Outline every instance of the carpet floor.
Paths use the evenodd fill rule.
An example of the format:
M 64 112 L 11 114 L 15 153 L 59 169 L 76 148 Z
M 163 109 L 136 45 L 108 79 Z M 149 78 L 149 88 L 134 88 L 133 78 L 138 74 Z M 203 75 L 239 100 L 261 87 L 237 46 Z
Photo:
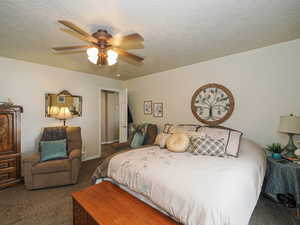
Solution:
M 83 189 L 89 185 L 90 178 L 93 171 L 104 157 L 112 153 L 112 149 L 108 147 L 104 147 L 102 150 L 102 158 L 84 162 L 81 170 L 78 184 L 32 191 L 27 191 L 22 183 L 20 184 L 0 191 L 0 225 L 72 225 L 72 204 L 71 193 Z M 249 225 L 300 225 L 300 217 L 295 216 L 295 209 L 288 209 L 265 198 L 261 197 L 255 209 L 250 222 Z

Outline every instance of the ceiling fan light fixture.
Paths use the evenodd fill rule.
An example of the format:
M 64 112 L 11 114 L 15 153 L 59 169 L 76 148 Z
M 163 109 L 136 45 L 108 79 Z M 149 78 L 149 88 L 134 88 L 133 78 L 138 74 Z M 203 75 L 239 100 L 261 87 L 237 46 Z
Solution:
M 97 64 L 98 58 L 98 56 L 88 56 L 88 59 L 91 63 L 96 64 Z
M 109 66 L 113 65 L 117 62 L 118 54 L 118 53 L 112 50 L 108 50 L 107 53 L 107 62 Z
M 88 56 L 91 57 L 98 57 L 99 50 L 97 48 L 93 47 L 94 48 L 88 48 L 86 51 Z
M 88 59 L 91 63 L 96 64 L 97 64 L 98 59 L 98 55 L 99 51 L 97 48 L 93 47 L 94 48 L 89 48 L 86 50 L 87 56 L 88 54 Z
M 88 45 L 69 46 L 57 47 L 51 48 L 57 52 L 69 51 L 69 53 L 77 53 L 78 51 L 71 52 L 74 50 L 86 51 L 89 61 L 94 64 L 103 66 L 108 65 L 110 66 L 116 64 L 118 59 L 118 53 L 123 57 L 121 59 L 127 58 L 138 63 L 143 63 L 144 58 L 131 53 L 124 50 L 125 47 L 128 50 L 134 49 L 143 48 L 143 44 L 144 38 L 140 34 L 136 33 L 129 34 L 124 36 L 118 35 L 113 36 L 106 30 L 101 29 L 92 34 L 90 34 L 82 29 L 71 22 L 66 20 L 58 20 L 58 22 L 69 29 L 63 29 L 61 30 L 79 39 L 88 43 Z

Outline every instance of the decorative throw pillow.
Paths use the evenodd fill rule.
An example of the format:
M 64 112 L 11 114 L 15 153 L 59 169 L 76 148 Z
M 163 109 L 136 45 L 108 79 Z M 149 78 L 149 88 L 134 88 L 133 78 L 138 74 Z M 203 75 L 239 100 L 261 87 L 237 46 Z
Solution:
M 177 134 L 172 134 L 167 140 L 167 149 L 174 152 L 183 152 L 188 148 L 189 144 L 189 139 L 188 135 L 187 135 L 183 133 L 175 133 Z
M 164 125 L 163 133 L 169 133 L 170 128 L 175 125 L 171 124 L 168 123 Z
M 236 131 L 230 131 L 227 143 L 226 150 L 226 154 L 230 156 L 237 157 L 238 157 L 240 149 L 240 143 L 242 135 L 242 132 Z
M 194 137 L 204 137 L 205 135 L 204 133 L 193 131 L 189 131 L 184 133 L 189 137 L 190 140 L 188 148 L 187 147 L 186 152 L 191 152 L 189 153 L 193 152 L 194 149 L 191 144 L 191 138 Z
M 144 141 L 144 136 L 142 132 L 138 131 L 136 132 L 135 133 L 131 142 L 131 143 L 130 147 L 133 148 L 138 148 L 142 146 Z
M 158 134 L 155 140 L 154 144 L 160 146 L 160 148 L 165 148 L 166 146 L 167 139 L 172 135 L 170 134 L 165 133 L 162 133 Z
M 201 155 L 214 156 L 224 157 L 226 154 L 225 150 L 224 139 L 223 138 L 219 139 L 214 139 L 208 136 L 202 137 L 198 137 L 191 137 L 191 148 L 193 148 L 192 153 L 196 155 Z
M 41 152 L 41 157 L 40 161 L 42 162 L 50 160 L 66 158 L 67 156 L 66 139 L 62 139 L 64 140 L 46 141 L 42 141 L 40 142 Z
M 200 135 L 203 136 L 208 136 L 212 138 L 213 139 L 222 139 L 224 140 L 225 150 L 227 155 L 231 156 L 238 157 L 240 143 L 241 135 L 242 137 L 242 132 L 234 130 L 220 128 L 202 127 L 197 131 L 202 134 Z

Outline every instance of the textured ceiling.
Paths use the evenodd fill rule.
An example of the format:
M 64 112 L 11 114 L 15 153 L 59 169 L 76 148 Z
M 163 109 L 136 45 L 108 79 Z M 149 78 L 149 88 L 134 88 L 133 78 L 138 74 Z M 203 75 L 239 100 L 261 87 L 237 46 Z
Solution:
M 294 39 L 300 38 L 300 0 L 294 0 L 171 0 L 153 0 L 149 1 L 137 0 L 77 0 L 40 0 L 36 1 L 20 0 L 2 0 L 0 4 L 0 55 L 32 62 L 116 78 L 116 74 L 121 74 L 120 79 L 124 80 L 199 62 L 223 56 Z M 107 28 L 114 34 L 120 33 L 125 34 L 136 32 L 140 33 L 145 39 L 145 49 L 130 51 L 146 58 L 143 65 L 137 66 L 120 61 L 116 66 L 100 68 L 93 64 L 89 63 L 85 53 L 62 55 L 55 54 L 49 49 L 54 46 L 76 45 L 84 43 L 59 30 L 62 26 L 56 22 L 59 18 L 71 21 L 91 33 L 100 28 Z

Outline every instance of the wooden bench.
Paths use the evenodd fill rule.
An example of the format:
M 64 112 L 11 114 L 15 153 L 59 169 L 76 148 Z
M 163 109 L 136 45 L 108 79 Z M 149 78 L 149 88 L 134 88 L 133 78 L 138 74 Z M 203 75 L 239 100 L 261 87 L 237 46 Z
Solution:
M 162 213 L 147 205 L 141 201 L 115 185 L 106 181 L 87 188 L 72 194 L 73 200 L 73 224 L 76 225 L 180 225 L 176 222 Z

